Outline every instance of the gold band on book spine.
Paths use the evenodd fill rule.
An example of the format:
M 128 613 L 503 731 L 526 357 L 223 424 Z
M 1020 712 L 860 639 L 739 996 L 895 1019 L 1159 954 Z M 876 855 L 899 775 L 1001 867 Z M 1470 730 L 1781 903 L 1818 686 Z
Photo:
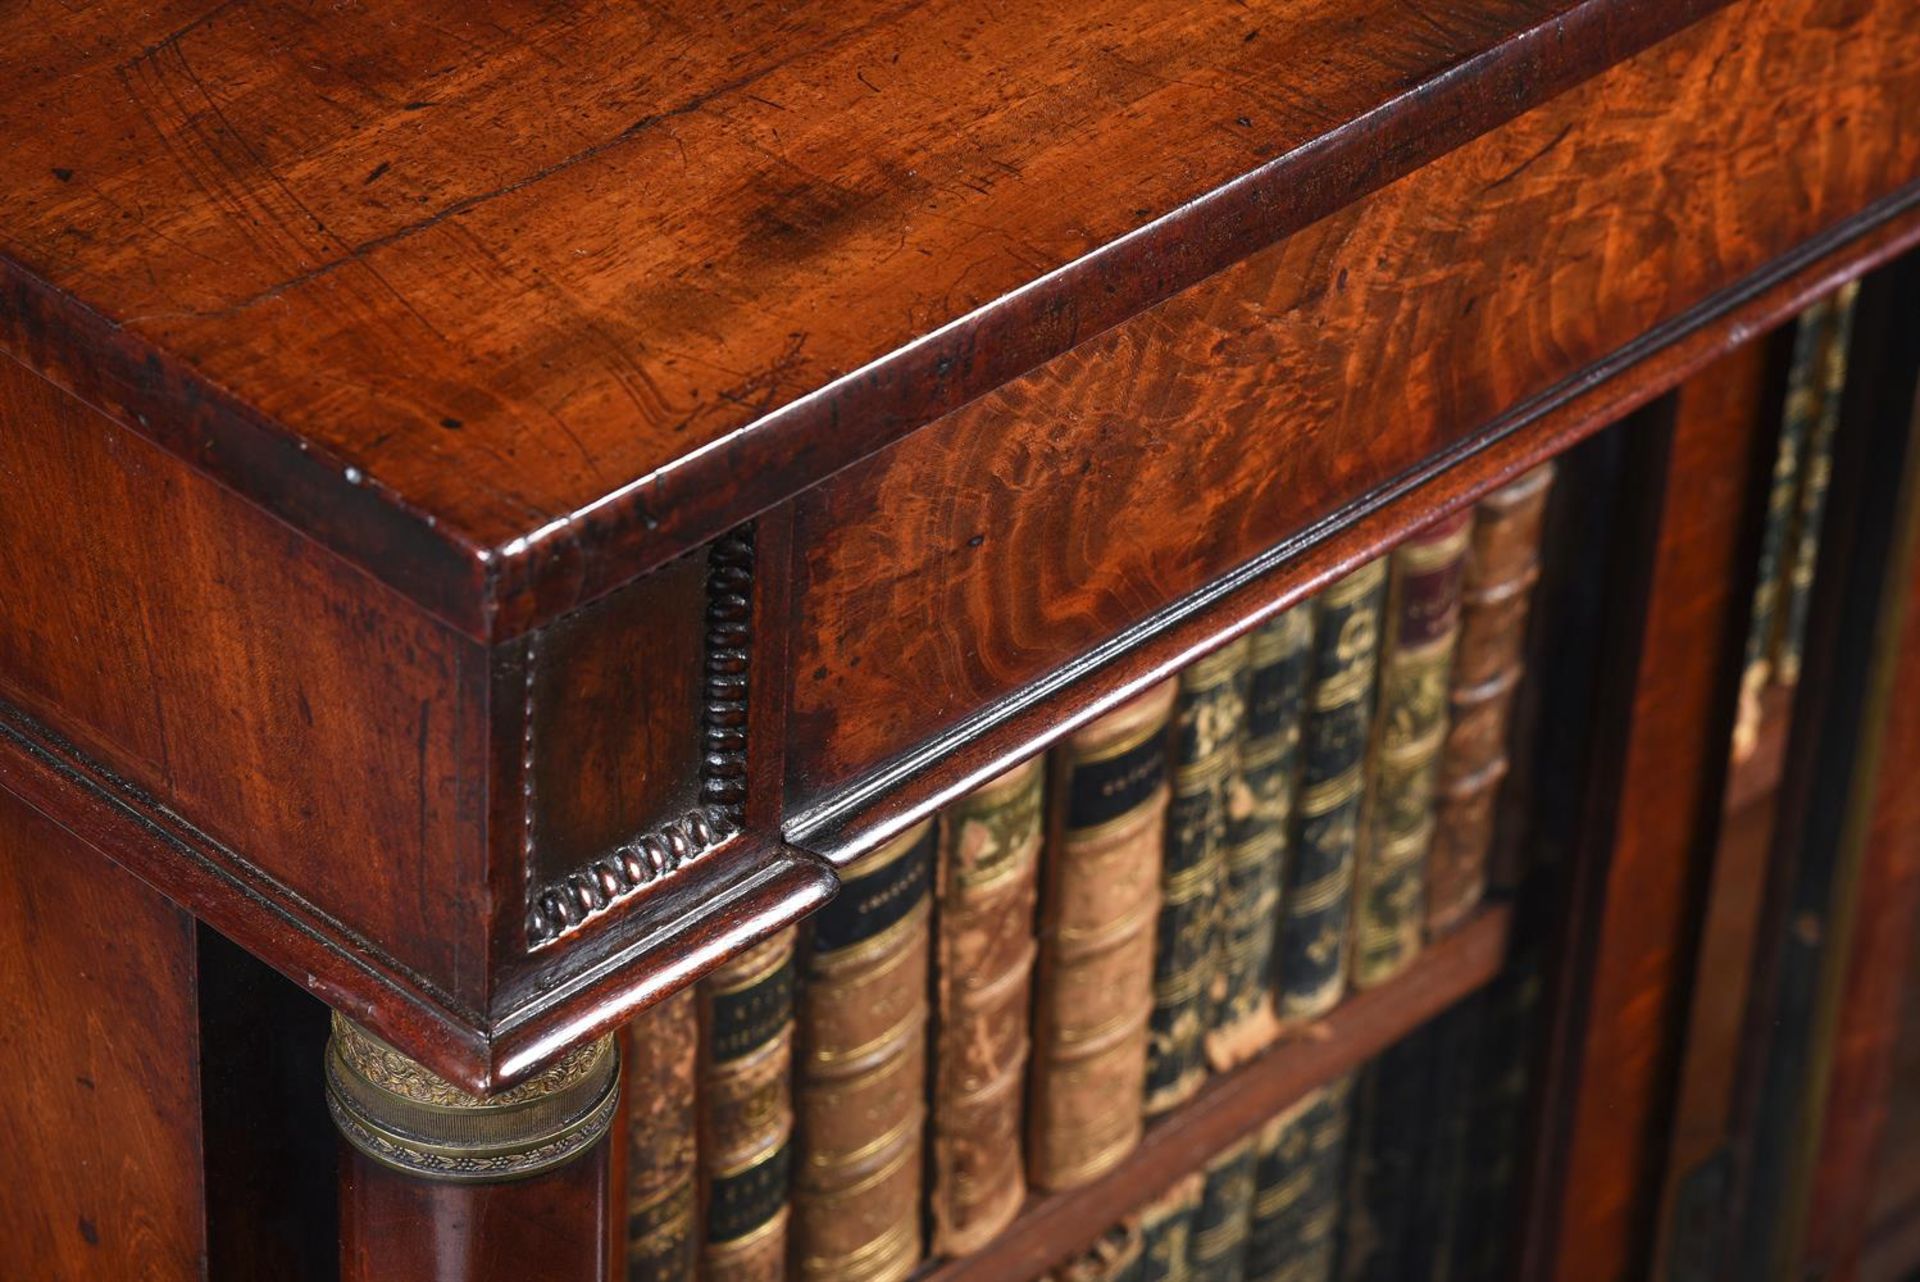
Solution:
M 946 813 L 937 875 L 935 1080 L 930 1198 L 936 1254 L 962 1255 L 985 1244 L 1012 1220 L 1026 1195 L 1021 1139 L 1022 1094 L 1029 1049 L 1028 1026 L 1035 941 L 1036 876 L 1043 833 L 1044 758 L 1031 759 L 954 804 Z
M 821 1282 L 897 1282 L 911 1274 L 921 1255 L 920 1229 L 930 945 L 928 887 L 931 859 L 929 824 L 919 824 L 844 870 L 842 895 L 815 919 L 802 994 L 795 1100 L 798 1157 L 793 1176 L 791 1231 L 798 1278 Z
M 1387 636 L 1381 662 L 1379 704 L 1372 735 L 1372 773 L 1366 832 L 1357 866 L 1353 982 L 1359 989 L 1377 985 L 1401 972 L 1420 951 L 1426 924 L 1425 858 L 1432 834 L 1438 760 L 1449 722 L 1449 680 L 1459 635 L 1464 562 L 1472 527 L 1470 512 L 1451 516 L 1409 539 L 1392 554 Z
M 1075 733 L 1052 756 L 1053 789 L 1047 851 L 1042 861 L 1041 926 L 1036 969 L 1027 1161 L 1029 1182 L 1042 1189 L 1064 1188 L 1089 1181 L 1110 1169 L 1136 1145 L 1141 1133 L 1147 1023 L 1152 1005 L 1153 928 L 1159 902 L 1162 826 L 1168 799 L 1165 744 L 1175 686 L 1169 681 Z
M 1506 740 L 1513 698 L 1524 668 L 1523 650 L 1533 589 L 1540 575 L 1539 550 L 1545 509 L 1555 469 L 1547 462 L 1481 500 L 1475 509 L 1463 580 L 1460 634 L 1454 657 L 1449 698 L 1451 720 L 1440 754 L 1433 838 L 1427 864 L 1427 926 L 1430 934 L 1444 933 L 1462 923 L 1485 896 L 1499 782 L 1507 771 Z

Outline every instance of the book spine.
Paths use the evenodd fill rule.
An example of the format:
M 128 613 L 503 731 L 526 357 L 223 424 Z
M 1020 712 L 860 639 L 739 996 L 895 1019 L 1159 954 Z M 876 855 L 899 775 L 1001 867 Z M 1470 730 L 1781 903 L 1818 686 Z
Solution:
M 935 1253 L 960 1256 L 985 1244 L 1012 1220 L 1027 1195 L 1021 1148 L 1021 1103 L 1029 1051 L 1028 1020 L 1035 942 L 1036 877 L 1043 834 L 1044 761 L 1037 756 L 953 805 L 945 816 L 936 901 L 936 1026 L 931 1198 Z
M 1832 298 L 1829 326 L 1818 363 L 1819 407 L 1809 436 L 1798 501 L 1790 566 L 1783 576 L 1789 589 L 1775 661 L 1775 677 L 1781 684 L 1795 684 L 1799 678 L 1811 598 L 1811 591 L 1831 474 L 1833 442 L 1839 425 L 1854 315 L 1859 289 L 1858 282 L 1848 282 Z
M 1142 1233 L 1138 1217 L 1130 1217 L 1111 1228 L 1094 1246 L 1051 1272 L 1048 1276 L 1049 1282 L 1141 1282 L 1144 1265 Z
M 1374 560 L 1325 590 L 1315 602 L 1313 669 L 1303 723 L 1301 776 L 1278 942 L 1280 1015 L 1289 1021 L 1317 1017 L 1337 1003 L 1345 989 L 1353 881 L 1365 796 L 1365 770 L 1377 671 L 1381 608 L 1386 576 L 1384 560 Z
M 1195 1282 L 1242 1282 L 1250 1228 L 1254 1185 L 1255 1153 L 1254 1136 L 1250 1136 L 1222 1152 L 1204 1166 L 1200 1201 L 1195 1214 L 1191 1237 L 1189 1277 Z
M 1298 763 L 1301 714 L 1311 657 L 1313 629 L 1311 607 L 1298 606 L 1281 613 L 1251 634 L 1246 685 L 1246 708 L 1236 765 L 1228 786 L 1219 961 L 1207 1043 L 1208 1060 L 1216 1070 L 1227 1070 L 1259 1050 L 1274 1036 L 1274 946 Z
M 1336 1265 L 1352 1084 L 1351 1075 L 1317 1089 L 1272 1120 L 1257 1134 L 1252 1217 L 1245 1260 L 1245 1282 L 1330 1282 Z
M 1831 320 L 1831 301 L 1822 299 L 1803 312 L 1797 321 L 1787 376 L 1787 387 L 1756 571 L 1756 580 L 1746 641 L 1732 749 L 1736 760 L 1749 756 L 1757 744 L 1762 713 L 1761 695 L 1772 677 L 1776 633 L 1786 588 L 1782 571 L 1787 559 L 1803 456 L 1820 405 L 1819 355 Z
M 1142 1282 L 1189 1282 L 1191 1270 L 1192 1229 L 1199 1209 L 1203 1187 L 1201 1173 L 1195 1172 L 1185 1178 L 1143 1210 L 1140 1217 L 1142 1249 L 1139 1277 Z
M 1150 1028 L 1145 1103 L 1147 1116 L 1158 1115 L 1189 1099 L 1205 1080 L 1204 1041 L 1209 991 L 1215 976 L 1219 934 L 1216 929 L 1225 849 L 1226 788 L 1233 766 L 1244 706 L 1244 680 L 1248 643 L 1244 638 L 1190 665 L 1180 678 L 1172 747 L 1172 796 L 1166 819 L 1154 967 L 1154 1002 Z
M 1395 976 L 1419 953 L 1425 928 L 1426 866 L 1434 829 L 1434 794 L 1440 753 L 1449 723 L 1449 679 L 1460 626 L 1462 579 L 1473 514 L 1463 511 L 1406 540 L 1391 556 L 1388 627 L 1381 665 L 1379 708 L 1374 727 L 1367 830 L 1360 857 L 1355 911 L 1353 980 L 1357 987 L 1370 987 Z
M 1465 1098 L 1441 1099 L 1434 1094 L 1435 1075 L 1442 1066 L 1434 1024 L 1425 1025 L 1360 1069 L 1354 1089 L 1339 1268 L 1344 1282 L 1396 1282 L 1407 1275 L 1408 1264 L 1431 1250 L 1434 1225 L 1423 1222 L 1422 1185 L 1424 1163 L 1435 1158 L 1445 1114 L 1466 1104 Z
M 694 1275 L 698 1242 L 695 1218 L 698 1165 L 695 1110 L 699 1020 L 695 994 L 690 989 L 661 1002 L 632 1021 L 626 1032 L 624 1089 L 628 1103 L 628 1146 L 625 1237 L 627 1282 L 683 1282 Z
M 929 903 L 936 837 L 929 821 L 911 829 L 846 868 L 840 893 L 815 916 L 801 997 L 801 1044 L 795 1091 L 799 1146 L 793 1189 L 794 1259 L 798 1278 L 823 1282 L 897 1282 L 911 1273 L 922 1255 L 921 1218 L 930 948 Z
M 790 1083 L 794 1021 L 795 934 L 790 930 L 777 934 L 715 970 L 701 985 L 705 1015 L 701 1158 L 705 1182 L 704 1240 L 701 1255 L 702 1282 L 776 1282 L 785 1276 L 793 1108 Z
M 1153 933 L 1159 898 L 1162 827 L 1167 804 L 1166 731 L 1175 687 L 1169 681 L 1072 735 L 1052 756 L 1054 777 L 1041 901 L 1027 1151 L 1029 1183 L 1047 1191 L 1083 1184 L 1112 1168 L 1136 1145 L 1142 1133 L 1147 1023 L 1152 1005 Z
M 1462 589 L 1460 633 L 1453 660 L 1450 723 L 1442 751 L 1435 824 L 1427 868 L 1427 926 L 1430 934 L 1444 933 L 1462 923 L 1485 896 L 1499 784 L 1508 772 L 1507 734 L 1514 695 L 1523 673 L 1525 636 L 1533 589 L 1540 575 L 1539 548 L 1545 508 L 1553 477 L 1552 463 L 1539 466 L 1483 499 L 1475 508 Z

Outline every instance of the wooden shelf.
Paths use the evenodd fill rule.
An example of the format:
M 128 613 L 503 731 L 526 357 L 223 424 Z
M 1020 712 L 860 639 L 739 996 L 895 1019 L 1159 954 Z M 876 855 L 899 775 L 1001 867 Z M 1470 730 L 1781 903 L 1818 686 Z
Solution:
M 1494 978 L 1505 956 L 1510 912 L 1504 905 L 1489 906 L 1458 931 L 1428 948 L 1407 972 L 1379 988 L 1352 996 L 1325 1019 L 1299 1030 L 1244 1066 L 1212 1079 L 1195 1099 L 1149 1129 L 1140 1146 L 1118 1168 L 1090 1185 L 1032 1199 L 1013 1225 L 990 1245 L 965 1258 L 939 1262 L 921 1271 L 920 1282 L 1008 1282 L 1033 1278 L 1093 1242 L 1105 1229 L 1159 1194 L 1179 1178 L 1311 1090 L 1350 1071 Z

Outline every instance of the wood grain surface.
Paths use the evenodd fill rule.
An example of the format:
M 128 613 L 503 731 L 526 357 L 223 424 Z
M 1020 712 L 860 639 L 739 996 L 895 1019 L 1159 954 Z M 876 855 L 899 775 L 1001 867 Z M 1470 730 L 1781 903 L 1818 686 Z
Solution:
M 518 629 L 599 592 L 1697 19 L 1723 0 L 1274 0 L 1232 7 L 1108 0 L 986 14 L 965 0 L 840 4 L 490 5 L 484 19 L 448 0 L 387 14 L 249 0 L 71 12 L 49 2 L 8 6 L 0 30 L 14 73 L 0 113 L 0 344 L 481 636 Z
M 246 855 L 290 894 L 324 907 L 345 932 L 376 940 L 390 961 L 472 1011 L 485 1007 L 485 954 L 460 942 L 459 920 L 484 909 L 485 660 L 479 647 L 386 588 L 14 363 L 0 362 L 0 542 L 8 571 L 0 600 L 0 698 L 22 707 L 114 773 Z
M 6 1196 L 0 1196 L 0 1231 L 7 1275 L 25 1279 L 135 1279 L 176 1282 L 200 1280 L 205 1252 L 194 924 L 188 915 L 5 791 L 0 789 L 0 1080 L 0 1152 L 6 1153 Z
M 1822 0 L 1776 0 L 1723 13 L 862 462 L 799 500 L 798 641 L 790 788 L 801 805 L 1065 665 L 1278 545 L 1311 538 L 1348 508 L 1428 461 L 1469 446 L 1506 412 L 1558 387 L 1579 386 L 1587 369 L 1869 203 L 1903 188 L 1920 168 L 1920 138 L 1901 123 L 1920 107 L 1920 37 L 1899 0 L 1833 9 Z

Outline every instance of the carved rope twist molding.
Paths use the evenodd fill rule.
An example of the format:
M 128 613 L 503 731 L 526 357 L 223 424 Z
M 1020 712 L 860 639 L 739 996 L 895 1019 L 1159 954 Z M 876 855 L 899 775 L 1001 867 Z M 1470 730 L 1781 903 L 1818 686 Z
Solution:
M 736 834 L 744 824 L 747 787 L 747 725 L 752 606 L 753 542 L 751 525 L 723 535 L 709 550 L 705 639 L 701 805 L 623 844 L 538 891 L 531 900 L 528 922 L 528 945 L 537 948 L 550 944 Z

